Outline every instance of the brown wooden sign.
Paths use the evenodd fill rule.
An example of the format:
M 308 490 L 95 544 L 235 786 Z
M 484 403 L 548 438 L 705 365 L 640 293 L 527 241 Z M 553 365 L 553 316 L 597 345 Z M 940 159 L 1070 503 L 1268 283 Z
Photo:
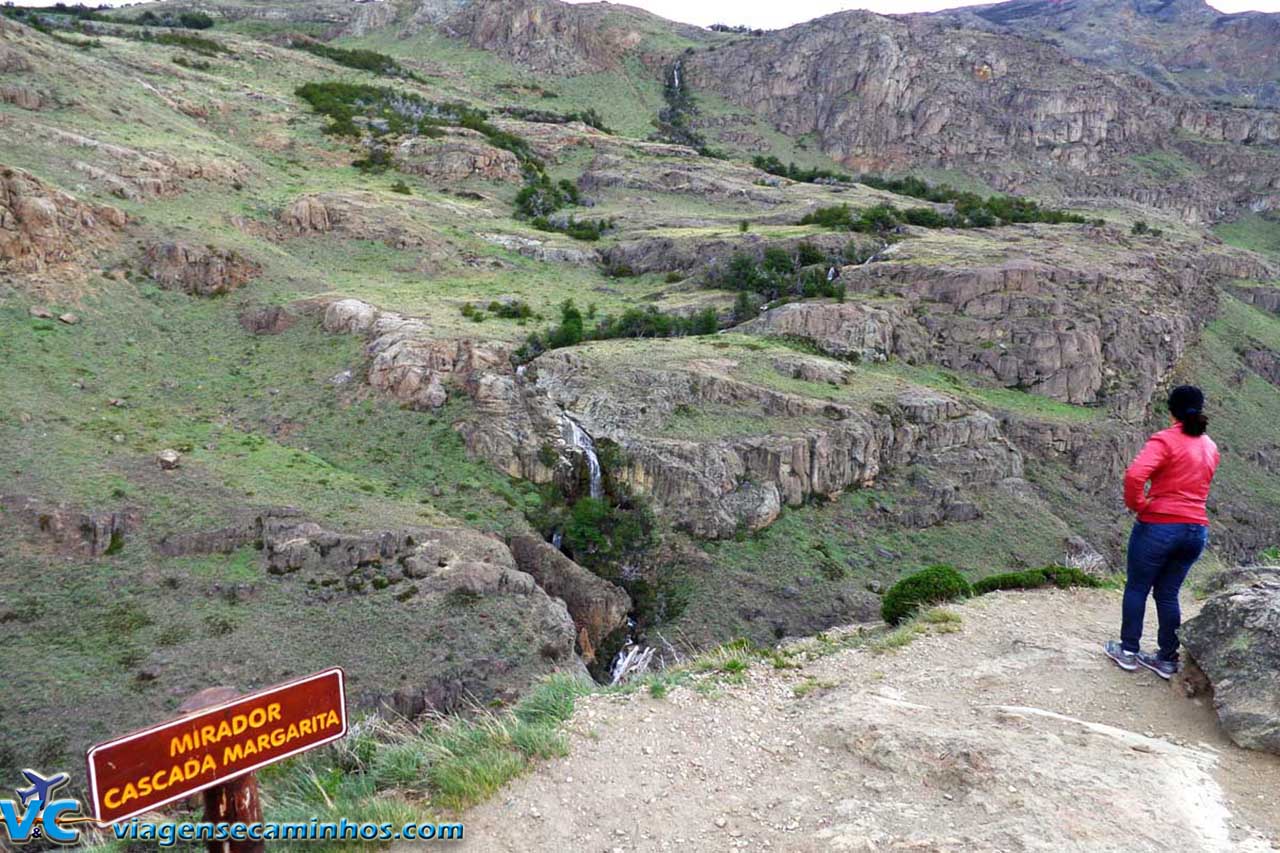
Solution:
M 190 715 L 91 747 L 87 754 L 91 801 L 95 818 L 102 825 L 131 818 L 291 756 L 343 737 L 347 731 L 343 670 L 335 668 L 202 709 Z

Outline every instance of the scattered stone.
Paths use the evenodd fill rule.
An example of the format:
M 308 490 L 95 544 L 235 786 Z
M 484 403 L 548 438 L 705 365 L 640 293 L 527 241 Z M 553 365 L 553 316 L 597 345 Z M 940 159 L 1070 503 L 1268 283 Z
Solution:
M 157 454 L 157 461 L 162 470 L 172 470 L 177 469 L 180 465 L 181 455 L 178 451 L 171 449 L 164 449 Z
M 59 315 L 58 320 L 63 323 L 69 325 L 77 325 L 80 321 L 79 316 L 74 313 L 69 312 Z
M 43 319 L 50 319 L 54 316 L 51 310 L 44 306 L 31 306 L 29 309 L 30 316 Z

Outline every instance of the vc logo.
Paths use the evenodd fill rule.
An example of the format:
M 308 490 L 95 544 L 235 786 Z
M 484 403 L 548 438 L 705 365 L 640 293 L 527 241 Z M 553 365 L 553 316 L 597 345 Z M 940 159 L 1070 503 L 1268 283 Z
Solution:
M 68 824 L 84 822 L 86 818 L 69 818 L 80 811 L 80 801 L 71 798 L 53 799 L 53 792 L 70 781 L 67 773 L 56 773 L 48 779 L 29 769 L 21 771 L 31 787 L 15 789 L 19 800 L 0 799 L 0 815 L 10 840 L 17 845 L 32 840 L 44 840 L 58 844 L 72 844 L 78 842 L 80 833 L 78 829 L 68 828 Z

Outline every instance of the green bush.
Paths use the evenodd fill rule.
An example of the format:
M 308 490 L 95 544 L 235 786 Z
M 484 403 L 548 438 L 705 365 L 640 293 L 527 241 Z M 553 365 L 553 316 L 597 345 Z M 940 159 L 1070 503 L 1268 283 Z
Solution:
M 945 565 L 936 565 L 902 579 L 889 589 L 882 600 L 882 619 L 894 626 L 924 606 L 939 604 L 972 595 L 973 589 L 967 580 L 953 567 Z
M 1096 588 L 1102 584 L 1100 580 L 1077 569 L 1058 566 L 1051 566 L 1043 568 L 999 574 L 984 578 L 974 583 L 972 588 L 975 595 L 981 595 L 1000 590 L 1022 590 L 1035 589 L 1053 585 L 1059 588 L 1080 587 Z
M 852 180 L 850 176 L 845 174 L 823 169 L 798 167 L 795 163 L 784 164 L 775 156 L 755 156 L 752 162 L 755 167 L 768 173 L 800 182 L 814 183 L 823 182 L 848 182 Z
M 731 256 L 725 265 L 710 276 L 707 283 L 712 287 L 756 294 L 769 301 L 799 298 L 829 297 L 843 301 L 846 287 L 838 278 L 828 281 L 825 267 L 841 265 L 842 259 L 837 255 L 827 256 L 811 244 L 803 243 L 796 248 L 794 256 L 784 248 L 768 247 L 759 261 L 752 252 L 741 252 Z
M 616 219 L 579 220 L 572 214 L 566 221 L 560 222 L 552 221 L 545 217 L 536 217 L 530 221 L 532 226 L 540 230 L 565 234 L 575 239 L 585 241 L 597 241 L 606 233 L 615 227 Z
M 292 40 L 289 46 L 295 49 L 302 50 L 344 66 L 385 76 L 395 77 L 416 78 L 413 72 L 402 67 L 399 62 L 390 56 L 366 49 L 345 49 L 310 40 Z

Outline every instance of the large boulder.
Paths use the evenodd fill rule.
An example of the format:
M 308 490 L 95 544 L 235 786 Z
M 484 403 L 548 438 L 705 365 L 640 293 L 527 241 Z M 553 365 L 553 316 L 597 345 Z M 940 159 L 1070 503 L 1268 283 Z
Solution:
M 1181 637 L 1186 649 L 1212 685 L 1215 705 L 1221 724 L 1233 741 L 1242 747 L 1280 753 L 1280 567 L 1254 567 L 1226 573 L 1213 584 L 1216 592 L 1204 605 L 1200 613 L 1182 627 Z
M 577 632 L 578 649 L 585 661 L 592 662 L 602 642 L 612 633 L 625 625 L 632 603 L 626 592 L 575 563 L 551 545 L 534 536 L 515 536 L 510 543 L 510 549 L 518 567 L 530 575 L 547 594 L 563 600 L 574 622 Z
M 142 262 L 146 273 L 167 289 L 178 290 L 197 296 L 211 296 L 222 295 L 242 286 L 260 274 L 261 268 L 254 262 L 235 251 L 206 246 L 197 246 L 182 242 L 155 243 L 147 249 Z

